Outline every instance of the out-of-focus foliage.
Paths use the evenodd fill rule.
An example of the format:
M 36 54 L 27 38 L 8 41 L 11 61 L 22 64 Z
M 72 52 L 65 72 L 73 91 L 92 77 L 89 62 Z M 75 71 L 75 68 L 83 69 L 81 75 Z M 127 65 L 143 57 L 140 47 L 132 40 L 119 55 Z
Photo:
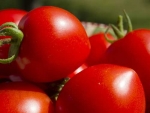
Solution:
M 0 3 L 0 9 L 12 7 L 19 8 L 26 8 L 22 5 L 24 5 L 22 1 L 30 2 L 32 1 L 32 9 L 39 6 L 46 5 L 51 5 L 60 7 L 65 9 L 69 11 L 79 18 L 82 21 L 89 21 L 94 22 L 107 24 L 111 23 L 115 24 L 117 20 L 117 18 L 119 14 L 124 15 L 123 12 L 124 8 L 132 20 L 132 21 L 134 28 L 150 28 L 150 2 L 149 0 L 12 0 L 1 0 Z
M 11 8 L 22 8 L 20 7 L 21 3 L 22 2 L 17 2 L 20 0 L 12 0 L 14 1 L 10 0 L 0 0 L 0 9 Z

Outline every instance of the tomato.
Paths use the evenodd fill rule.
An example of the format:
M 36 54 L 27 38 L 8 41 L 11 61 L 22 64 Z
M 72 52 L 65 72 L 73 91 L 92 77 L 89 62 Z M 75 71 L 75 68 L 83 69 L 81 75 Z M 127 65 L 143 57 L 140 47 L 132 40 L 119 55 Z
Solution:
M 1 16 L 0 21 L 0 25 L 1 25 L 6 22 L 13 22 L 17 24 L 17 26 L 20 20 L 27 12 L 27 11 L 19 9 L 11 8 L 10 9 L 6 9 L 0 10 L 0 18 Z
M 0 101 L 1 99 L 0 106 L 1 106 L 0 111 L 2 113 L 53 113 L 53 104 L 50 98 L 39 88 L 31 84 L 23 82 L 10 82 L 8 83 L 1 83 L 0 86 Z
M 8 44 L 6 44 L 0 47 L 0 58 L 7 58 L 8 54 L 9 46 L 11 45 Z M 11 67 L 10 64 L 0 64 L 0 74 L 3 75 L 9 75 L 10 73 L 9 67 L 10 68 Z M 3 39 L 7 37 L 1 36 L 0 35 L 0 39 Z M 8 72 L 8 70 L 9 70 L 9 71 Z
M 21 81 L 25 81 L 24 78 L 23 80 L 19 74 L 17 75 L 18 74 L 14 75 L 16 74 L 12 74 L 7 77 L 11 80 L 9 81 L 16 82 Z
M 128 26 L 128 32 L 124 35 L 120 39 L 109 46 L 109 47 L 106 52 L 102 61 L 100 62 L 105 63 L 110 63 L 125 66 L 131 68 L 136 71 L 143 85 L 145 93 L 146 101 L 146 113 L 149 113 L 150 111 L 150 81 L 149 83 L 150 75 L 150 69 L 149 71 L 150 63 L 150 30 L 141 28 L 133 30 L 131 21 L 128 15 L 124 11 L 127 20 Z M 118 26 L 118 28 L 112 25 L 112 27 L 115 33 L 120 34 L 123 28 L 120 29 Z M 120 26 L 124 26 L 121 24 L 120 24 Z M 120 22 L 122 23 L 124 22 Z M 117 29 L 119 30 L 116 30 Z
M 0 83 L 5 82 L 9 82 L 10 80 L 8 76 L 0 75 Z
M 4 23 L 9 22 L 13 22 L 18 25 L 18 24 L 20 20 L 27 12 L 23 10 L 19 9 L 2 9 L 4 10 L 0 10 L 0 25 L 2 25 Z M 0 64 L 0 74 L 5 75 L 15 74 L 19 72 L 16 71 L 17 65 L 14 63 L 10 63 L 12 64 Z M 8 57 L 8 53 L 9 47 L 11 45 L 7 44 L 0 47 L 0 56 L 1 60 L 2 58 L 6 58 Z M 7 38 L 7 35 L 6 37 L 2 36 L 0 36 L 0 40 L 1 39 Z
M 17 64 L 14 62 L 6 64 L 0 64 L 0 74 L 2 75 L 6 75 L 4 76 L 8 75 L 7 76 L 14 74 L 17 74 L 18 76 L 19 73 Z M 6 58 L 8 57 L 8 53 L 10 45 L 11 44 L 6 44 L 0 47 L 0 57 L 1 59 Z M 0 39 L 9 38 L 7 37 L 6 37 L 0 36 Z
M 24 34 L 24 38 L 21 44 L 19 54 L 16 60 L 22 75 L 25 79 L 35 82 L 50 82 L 58 80 L 63 78 L 70 74 L 72 72 L 82 64 L 83 64 L 87 57 L 88 57 L 90 50 L 90 43 L 84 28 L 79 20 L 72 14 L 64 9 L 52 6 L 42 6 L 37 8 L 36 8 L 27 13 L 21 20 L 19 24 L 19 28 L 21 29 Z
M 99 33 L 98 33 L 91 36 L 89 38 L 91 46 L 91 50 L 89 55 L 86 61 L 86 64 L 90 65 L 88 66 L 99 64 L 99 62 L 107 48 L 111 45 L 111 43 L 107 41 L 105 37 L 105 33 L 103 32 Z M 109 33 L 106 34 L 107 36 L 110 40 L 114 40 L 115 39 L 114 36 Z
M 104 59 L 100 62 L 105 63 L 109 63 L 116 64 L 129 67 L 135 70 L 138 74 L 140 78 L 143 85 L 144 89 L 146 95 L 147 109 L 149 108 L 150 110 L 150 81 L 149 83 L 150 75 L 150 68 L 149 70 L 150 64 L 150 42 L 150 30 L 144 29 L 138 29 L 128 33 L 125 37 L 113 43 L 107 50 L 104 56 Z
M 117 65 L 109 64 L 98 64 L 100 65 L 95 65 L 87 68 L 75 76 L 66 83 L 60 93 L 56 102 L 56 113 L 113 113 L 145 113 L 145 97 L 143 87 L 139 78 L 137 74 L 133 69 Z
M 88 67 L 87 64 L 83 63 L 85 64 L 83 64 L 76 69 L 73 73 L 69 74 L 69 76 L 67 77 L 71 78 L 77 74 L 82 71 Z

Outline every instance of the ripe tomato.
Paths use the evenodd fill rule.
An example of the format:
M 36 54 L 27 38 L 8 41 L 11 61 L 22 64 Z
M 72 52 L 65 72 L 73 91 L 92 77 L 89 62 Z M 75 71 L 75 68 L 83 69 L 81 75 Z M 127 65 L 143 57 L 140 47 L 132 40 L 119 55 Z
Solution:
M 74 15 L 67 11 L 63 9 L 57 7 L 49 6 L 43 6 L 32 10 L 26 15 L 22 18 L 19 24 L 19 28 L 23 31 L 24 35 L 24 38 L 21 45 L 19 54 L 16 60 L 19 67 L 19 71 L 20 69 L 22 73 L 22 76 L 28 80 L 35 82 L 51 82 L 65 77 L 68 75 L 81 65 L 85 61 L 89 54 L 90 50 L 90 43 L 84 28 L 81 23 Z
M 1 16 L 0 21 L 0 25 L 1 25 L 6 22 L 13 22 L 17 24 L 17 26 L 20 20 L 27 12 L 25 10 L 17 9 L 2 9 L 4 10 L 0 10 L 0 18 Z
M 17 9 L 2 9 L 4 10 L 0 10 L 0 25 L 2 25 L 4 23 L 9 22 L 13 22 L 18 25 L 18 24 L 20 20 L 27 12 L 23 10 Z M 14 62 L 10 64 L 0 64 L 0 74 L 5 75 L 15 74 L 19 72 L 16 71 L 17 66 Z M 8 57 L 8 53 L 9 47 L 11 45 L 7 44 L 0 47 L 0 56 L 1 60 L 2 58 L 6 58 Z M 9 38 L 6 36 L 7 37 L 1 36 L 0 36 L 0 39 Z
M 69 74 L 69 76 L 67 77 L 71 78 L 77 74 L 82 71 L 88 67 L 87 64 L 83 63 L 85 64 L 83 64 L 76 69 L 73 73 Z
M 138 29 L 128 33 L 125 37 L 115 42 L 110 46 L 109 47 L 106 52 L 104 56 L 104 59 L 100 62 L 105 63 L 109 63 L 116 64 L 129 67 L 135 70 L 138 74 L 140 78 L 143 85 L 146 97 L 147 107 L 147 113 L 149 113 L 150 111 L 150 81 L 149 83 L 150 75 L 150 68 L 149 70 L 150 64 L 150 30 L 144 29 Z
M 113 113 L 145 113 L 145 97 L 143 88 L 140 80 L 136 72 L 130 68 L 124 67 L 118 65 L 108 64 L 99 64 L 101 65 L 97 65 L 89 67 L 84 70 L 75 76 L 66 83 L 60 93 L 56 102 L 56 113 Z
M 86 61 L 86 64 L 90 65 L 88 66 L 99 64 L 99 62 L 107 48 L 111 45 L 111 43 L 107 41 L 105 37 L 105 33 L 101 32 L 102 33 L 98 33 L 91 36 L 89 38 L 91 46 L 91 50 L 89 55 Z M 110 40 L 114 40 L 115 39 L 114 36 L 113 36 L 109 33 L 106 34 L 107 36 Z
M 0 106 L 1 106 L 0 111 L 2 113 L 53 113 L 53 104 L 49 97 L 39 88 L 31 84 L 22 82 L 10 82 L 8 83 L 1 83 L 0 86 L 0 101 L 1 99 Z
M 19 73 L 17 64 L 14 62 L 6 64 L 1 64 L 0 62 L 0 74 L 2 75 L 6 75 L 4 76 L 8 75 L 7 76 L 14 74 L 18 75 Z M 8 55 L 10 44 L 6 44 L 2 46 L 0 46 L 0 59 L 4 59 L 8 57 Z M 5 38 L 9 38 L 6 36 L 7 37 L 2 36 L 0 36 L 0 40 Z
M 0 84 L 2 82 L 6 82 L 10 81 L 9 77 L 8 76 L 0 75 Z

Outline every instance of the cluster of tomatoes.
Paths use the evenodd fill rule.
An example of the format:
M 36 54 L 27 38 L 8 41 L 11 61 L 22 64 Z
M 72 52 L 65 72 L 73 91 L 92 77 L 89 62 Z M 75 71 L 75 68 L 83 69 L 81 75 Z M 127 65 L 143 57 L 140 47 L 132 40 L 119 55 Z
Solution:
M 125 13 L 129 26 L 129 30 L 127 31 L 123 29 L 123 23 L 122 16 L 119 16 L 119 21 L 118 26 L 110 25 L 115 33 L 115 35 L 105 32 L 101 32 L 88 37 L 84 27 L 80 21 L 72 14 L 64 9 L 52 6 L 41 6 L 28 12 L 18 9 L 6 9 L 0 11 L 0 70 L 0 113 L 146 113 L 150 113 L 150 89 L 149 91 L 150 84 L 149 80 L 150 72 L 150 30 L 146 29 L 142 29 L 132 30 L 131 22 L 127 14 Z

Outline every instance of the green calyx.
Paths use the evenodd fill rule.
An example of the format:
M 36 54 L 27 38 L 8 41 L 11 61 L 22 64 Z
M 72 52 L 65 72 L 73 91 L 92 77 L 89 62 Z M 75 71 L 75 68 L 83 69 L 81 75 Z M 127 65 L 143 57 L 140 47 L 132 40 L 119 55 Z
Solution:
M 2 24 L 0 27 L 0 36 L 9 36 L 9 37 L 2 39 L 0 39 L 0 46 L 3 46 L 5 44 L 10 44 L 10 50 L 9 48 L 8 58 L 4 59 L 0 59 L 0 63 L 5 64 L 10 63 L 17 57 L 19 49 L 21 43 L 23 38 L 23 34 L 21 30 L 19 30 L 17 25 L 16 24 L 11 22 L 9 22 Z
M 115 41 L 120 39 L 124 37 L 127 33 L 132 32 L 132 30 L 133 30 L 131 21 L 128 15 L 125 11 L 124 9 L 124 14 L 127 21 L 128 29 L 129 30 L 124 30 L 123 21 L 123 16 L 121 15 L 118 16 L 118 21 L 117 26 L 116 26 L 112 24 L 110 24 L 108 28 L 105 32 L 105 38 L 108 42 L 112 43 L 115 42 Z M 106 34 L 108 31 L 110 27 L 111 27 L 113 31 L 117 37 L 116 36 L 117 39 L 112 41 L 112 40 L 109 39 L 106 35 Z
M 46 90 L 47 93 L 53 101 L 57 101 L 57 99 L 59 95 L 59 94 L 64 86 L 64 85 L 71 79 L 67 77 L 67 78 L 60 79 L 60 80 L 49 83 L 48 82 L 48 87 L 49 87 L 47 92 Z
M 10 27 L 18 29 L 18 27 L 15 23 L 11 22 L 7 22 L 3 24 L 0 26 L 0 29 L 2 29 L 6 27 Z

